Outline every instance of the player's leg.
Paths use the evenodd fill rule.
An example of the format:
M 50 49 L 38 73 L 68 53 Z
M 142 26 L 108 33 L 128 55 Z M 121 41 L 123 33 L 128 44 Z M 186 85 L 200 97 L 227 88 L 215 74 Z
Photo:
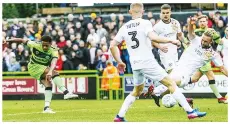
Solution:
M 199 81 L 199 80 L 203 75 L 203 73 L 199 70 L 195 72 L 190 79 L 188 83 L 189 84 L 195 83 Z
M 217 98 L 219 103 L 225 103 L 226 99 L 223 97 L 222 97 L 217 88 L 215 84 L 215 79 L 213 71 L 208 71 L 206 74 L 207 77 L 209 81 L 209 85 L 213 92 Z
M 184 109 L 187 113 L 188 114 L 188 118 L 191 119 L 198 117 L 202 117 L 206 115 L 206 112 L 199 112 L 199 111 L 195 109 L 193 110 L 187 101 L 185 97 L 182 93 L 178 87 L 175 82 L 173 82 L 168 76 L 166 77 L 162 80 L 161 79 L 162 84 L 164 84 L 167 88 L 168 86 L 168 88 L 175 100 L 179 101 L 178 102 Z
M 142 73 L 141 74 L 140 70 L 133 70 L 134 87 L 133 91 L 126 97 L 118 114 L 114 119 L 114 122 L 120 122 L 127 121 L 124 118 L 125 115 L 130 106 L 133 104 L 136 99 L 136 97 L 140 96 L 140 95 L 142 92 L 144 88 L 144 77 Z
M 64 85 L 61 78 L 60 77 L 58 72 L 54 70 L 53 69 L 52 76 L 52 81 L 53 81 L 55 85 L 57 85 L 58 88 L 62 91 L 64 95 L 64 99 L 67 99 L 74 98 L 78 97 L 78 95 L 70 93 Z M 44 73 L 45 76 L 49 71 L 49 68 L 47 68 Z
M 228 71 L 226 67 L 225 66 L 221 66 L 219 67 L 221 72 L 227 77 L 228 77 Z
M 32 64 L 31 61 L 28 65 L 28 71 L 30 75 L 38 80 L 40 80 L 40 83 L 44 85 L 45 87 L 45 94 L 44 92 L 45 100 L 45 106 L 43 112 L 46 113 L 56 113 L 51 110 L 53 109 L 50 109 L 50 105 L 52 97 L 52 86 L 51 82 L 47 82 L 45 79 L 45 77 L 44 73 L 47 67 L 42 65 L 36 64 Z
M 44 76 L 40 78 L 42 78 L 40 81 L 40 83 L 44 85 L 45 87 L 45 94 L 44 92 L 45 100 L 45 104 L 44 108 L 43 113 L 55 113 L 50 107 L 51 102 L 52 98 L 52 84 L 49 80 L 49 82 L 45 80 Z
M 144 73 L 143 71 L 144 76 L 149 78 L 153 80 L 154 82 L 159 81 L 168 88 L 170 92 L 176 101 L 178 101 L 182 106 L 187 113 L 188 114 L 188 118 L 190 119 L 198 117 L 202 117 L 206 115 L 206 112 L 200 112 L 196 110 L 193 110 L 186 100 L 185 96 L 182 93 L 175 82 L 167 76 L 167 74 L 158 64 L 154 64 L 153 63 L 152 68 L 146 69 L 144 69 Z M 178 80 L 179 82 L 179 79 L 175 79 Z M 177 77 L 179 77 L 178 75 Z

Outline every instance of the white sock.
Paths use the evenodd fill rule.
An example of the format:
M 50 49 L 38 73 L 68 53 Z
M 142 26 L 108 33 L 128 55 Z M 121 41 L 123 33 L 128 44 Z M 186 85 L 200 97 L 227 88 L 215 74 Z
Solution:
M 172 92 L 172 95 L 176 101 L 178 101 L 181 106 L 183 107 L 186 112 L 190 112 L 193 111 L 193 110 L 189 104 L 188 103 L 185 97 L 177 86 L 176 87 L 176 88 L 174 92 L 173 94 Z
M 221 98 L 222 97 L 219 92 L 215 84 L 211 84 L 209 85 L 213 92 L 217 98 Z
M 45 102 L 45 107 L 48 106 L 50 106 L 50 102 L 46 101 Z
M 167 87 L 163 85 L 160 85 L 154 89 L 153 94 L 156 94 L 154 95 L 159 96 L 163 93 L 168 89 Z
M 52 91 L 50 90 L 45 90 L 45 94 L 44 92 L 45 98 L 45 106 L 50 106 L 51 101 L 52 97 Z
M 131 106 L 134 101 L 135 101 L 136 97 L 135 97 L 130 94 L 126 97 L 126 98 L 118 114 L 120 118 L 121 117 L 124 117 L 126 112 L 127 112 L 128 108 Z

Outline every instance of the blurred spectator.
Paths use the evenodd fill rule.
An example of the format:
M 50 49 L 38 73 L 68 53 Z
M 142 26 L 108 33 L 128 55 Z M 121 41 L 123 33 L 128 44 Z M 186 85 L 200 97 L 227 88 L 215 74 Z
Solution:
M 225 27 L 226 23 L 224 19 L 221 15 L 221 12 L 220 11 L 216 11 L 215 14 L 215 15 L 218 19 L 223 21 Z
M 118 17 L 118 30 L 125 24 L 124 15 L 123 14 L 119 14 Z
M 81 14 L 80 14 L 77 20 L 81 23 L 81 26 L 83 29 L 87 28 L 87 21 L 85 20 L 83 15 Z
M 52 19 L 52 16 L 51 15 L 47 15 L 47 19 L 46 17 L 47 21 L 47 25 L 51 25 L 51 28 L 54 29 L 55 28 L 55 24 Z
M 211 28 L 213 27 L 214 21 L 214 12 L 209 12 L 208 17 L 208 27 Z
M 222 38 L 223 38 L 225 34 L 224 30 L 225 32 L 224 22 L 221 20 L 219 20 L 217 25 L 218 26 L 214 28 L 218 33 L 219 31 L 219 33 L 221 37 Z
M 63 63 L 62 56 L 64 55 L 64 51 L 61 49 L 58 50 L 59 54 L 57 62 L 55 69 L 58 70 L 62 70 L 63 68 Z
M 90 33 L 87 38 L 87 42 L 93 41 L 96 42 L 97 45 L 99 42 L 99 36 L 98 36 L 96 32 L 95 34 L 95 29 L 90 29 Z
M 96 43 L 97 42 L 93 41 L 91 43 L 91 48 L 89 50 L 90 60 L 89 69 L 90 69 L 94 70 L 96 65 L 95 64 L 96 51 L 97 51 Z
M 81 60 L 82 64 L 88 68 L 88 66 L 90 58 L 88 50 L 85 46 L 85 43 L 82 41 L 80 41 L 79 44 L 79 49 L 83 54 L 83 56 Z
M 90 33 L 91 29 L 93 29 L 93 27 L 92 23 L 88 23 L 87 26 L 87 28 L 84 33 L 84 37 L 82 37 L 83 41 L 87 41 L 88 36 Z
M 79 42 L 82 42 L 80 41 L 84 42 L 81 38 L 81 34 L 79 33 L 76 34 L 76 39 L 75 40 L 77 41 L 72 44 L 78 44 L 79 46 Z
M 51 35 L 52 39 L 56 41 L 58 40 L 57 30 L 56 32 L 56 30 L 52 30 Z
M 97 49 L 95 58 L 94 62 L 96 63 L 93 63 L 97 66 L 102 57 L 103 54 L 101 49 L 99 49 L 101 48 Z
M 24 49 L 23 45 L 20 44 L 19 43 L 18 48 L 15 53 L 16 57 L 16 61 L 20 61 L 19 62 L 24 58 Z
M 84 33 L 84 29 L 82 27 L 80 22 L 76 22 L 76 27 L 75 31 L 76 33 L 80 33 L 81 37 Z
M 66 47 L 65 45 L 63 49 L 65 56 L 66 54 L 66 56 L 69 60 L 71 57 L 71 52 L 73 51 L 72 44 L 72 43 L 69 39 L 66 43 Z
M 111 14 L 110 15 L 110 24 L 114 26 L 117 31 L 117 19 L 115 14 L 113 13 Z
M 19 62 L 16 61 L 16 58 L 14 54 L 10 59 L 8 64 L 7 62 L 7 65 L 8 71 L 13 72 L 17 71 L 21 71 L 21 67 L 19 63 Z
M 153 18 L 153 13 L 152 12 L 148 12 L 147 15 L 147 19 L 150 20 Z
M 59 48 L 64 48 L 66 45 L 66 41 L 64 36 L 61 36 L 59 40 L 60 40 L 59 44 L 58 42 L 57 45 Z
M 23 37 L 25 33 L 25 29 L 23 24 L 24 23 L 20 21 L 19 24 L 19 28 L 17 32 L 17 37 L 19 38 L 23 38 Z
M 73 46 L 73 51 L 71 51 L 71 56 L 70 60 L 73 64 L 74 69 L 77 70 L 80 63 L 81 64 L 82 63 L 81 60 L 83 56 L 83 52 L 81 50 L 80 51 L 78 46 L 79 45 L 75 44 Z
M 60 18 L 60 24 L 59 25 L 62 30 L 64 30 L 66 26 L 66 22 L 64 17 L 63 14 Z
M 96 32 L 99 37 L 99 39 L 104 38 L 102 37 L 107 37 L 108 35 L 108 34 L 105 28 L 103 28 L 103 25 L 98 25 L 96 26 L 97 30 Z
M 96 23 L 95 28 L 98 28 L 98 26 L 104 27 L 104 26 L 103 22 L 102 17 L 98 16 L 96 19 Z
M 66 56 L 64 55 L 62 55 L 61 58 L 63 62 L 63 66 L 62 70 L 73 70 L 74 68 L 72 62 L 68 60 Z
M 102 75 L 103 72 L 106 67 L 106 59 L 107 61 L 106 56 L 102 55 L 101 58 L 101 60 L 99 60 L 96 66 L 97 71 L 98 69 L 99 75 Z

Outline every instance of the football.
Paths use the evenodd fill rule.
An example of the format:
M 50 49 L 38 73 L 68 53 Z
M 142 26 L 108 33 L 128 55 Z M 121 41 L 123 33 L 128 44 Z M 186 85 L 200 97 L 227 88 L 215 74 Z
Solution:
M 173 98 L 171 94 L 166 94 L 168 95 L 163 96 L 162 100 L 162 104 L 167 108 L 171 108 L 172 107 L 177 103 L 175 99 Z

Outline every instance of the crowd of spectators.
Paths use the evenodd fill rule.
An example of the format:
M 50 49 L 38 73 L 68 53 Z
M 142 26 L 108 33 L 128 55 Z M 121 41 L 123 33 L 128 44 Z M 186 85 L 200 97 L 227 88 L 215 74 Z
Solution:
M 55 20 L 54 20 L 50 14 L 46 17 L 37 19 L 27 18 L 23 21 L 19 21 L 16 17 L 10 25 L 6 18 L 2 22 L 2 35 L 3 39 L 20 38 L 36 41 L 40 42 L 41 37 L 44 35 L 50 35 L 52 38 L 52 46 L 59 48 L 59 56 L 58 61 L 56 66 L 56 70 L 97 70 L 102 73 L 105 68 L 108 61 L 112 62 L 111 55 L 108 49 L 110 41 L 113 39 L 119 29 L 123 24 L 129 20 L 125 20 L 124 15 L 120 14 L 116 15 L 114 14 L 110 14 L 109 19 L 106 20 L 99 16 L 94 13 L 91 13 L 90 18 L 86 18 L 81 14 L 76 17 L 72 14 L 69 14 L 66 19 L 62 16 Z M 3 48 L 3 71 L 27 71 L 27 65 L 30 59 L 31 52 L 27 46 L 23 44 L 10 43 L 8 46 Z M 208 15 L 209 19 L 208 22 L 208 26 L 213 28 L 221 34 L 221 37 L 224 37 L 224 30 L 228 22 L 227 17 L 223 18 L 218 10 L 217 12 L 210 12 Z M 128 54 L 125 41 L 123 41 L 119 46 L 120 51 L 122 60 L 126 63 L 127 67 L 125 73 L 133 73 L 129 61 L 129 54 Z M 148 12 L 147 17 L 151 22 L 153 26 L 160 20 L 153 18 L 152 12 Z M 186 39 L 187 33 L 187 24 L 183 23 L 181 27 Z M 193 16 L 198 16 L 202 14 L 201 9 Z M 181 52 L 180 48 L 177 52 Z M 117 63 L 113 62 L 114 66 Z M 157 50 L 153 50 L 153 52 Z

